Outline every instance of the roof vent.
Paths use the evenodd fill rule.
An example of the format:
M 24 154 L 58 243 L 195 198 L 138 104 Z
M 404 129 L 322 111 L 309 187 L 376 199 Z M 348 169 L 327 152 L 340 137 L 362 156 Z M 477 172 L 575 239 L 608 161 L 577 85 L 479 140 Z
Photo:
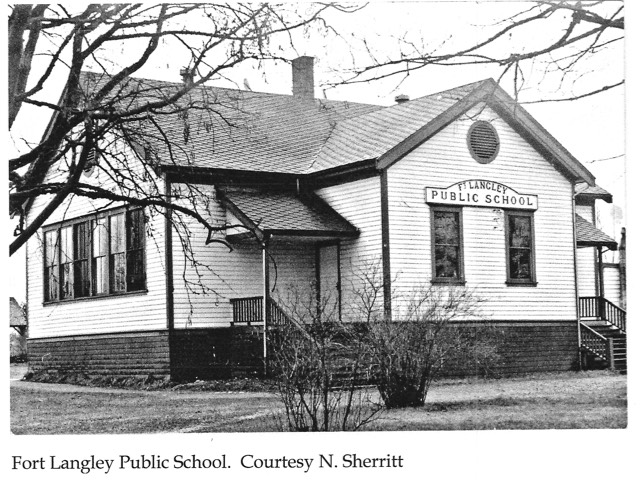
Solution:
M 398 102 L 396 103 L 401 104 L 409 101 L 410 99 L 410 97 L 408 95 L 404 94 L 400 94 L 396 96 L 395 97 L 395 102 Z
M 468 147 L 473 158 L 478 162 L 482 164 L 487 164 L 495 159 L 499 151 L 500 144 L 498 134 L 492 124 L 486 121 L 476 121 L 470 128 L 468 132 L 467 139 Z

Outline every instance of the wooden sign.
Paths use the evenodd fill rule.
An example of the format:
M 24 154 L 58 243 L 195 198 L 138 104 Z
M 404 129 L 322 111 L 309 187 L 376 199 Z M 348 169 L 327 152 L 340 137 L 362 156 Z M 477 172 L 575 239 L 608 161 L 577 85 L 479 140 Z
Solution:
M 426 204 L 438 204 L 503 208 L 508 209 L 537 210 L 538 206 L 538 195 L 522 194 L 504 184 L 494 181 L 473 179 L 455 183 L 446 188 L 425 187 L 425 194 Z

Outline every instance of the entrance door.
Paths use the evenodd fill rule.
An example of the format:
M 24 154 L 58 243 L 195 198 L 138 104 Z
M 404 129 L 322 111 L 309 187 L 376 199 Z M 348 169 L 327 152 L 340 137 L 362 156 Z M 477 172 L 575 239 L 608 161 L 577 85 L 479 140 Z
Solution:
M 317 297 L 319 305 L 319 309 L 325 317 L 333 319 L 340 319 L 340 297 L 340 266 L 339 243 L 328 245 L 318 245 L 316 254 L 317 268 L 316 266 L 317 288 Z

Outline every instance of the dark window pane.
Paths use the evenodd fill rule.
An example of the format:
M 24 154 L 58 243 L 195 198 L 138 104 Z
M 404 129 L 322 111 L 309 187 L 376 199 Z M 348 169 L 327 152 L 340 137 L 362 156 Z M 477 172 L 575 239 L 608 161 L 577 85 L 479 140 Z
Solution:
M 128 227 L 127 246 L 128 250 L 144 248 L 144 214 L 143 210 L 135 210 L 127 213 L 128 218 L 127 229 Z
M 434 214 L 435 232 L 435 244 L 459 245 L 459 232 L 458 213 L 454 212 L 437 212 Z
M 511 216 L 509 217 L 510 223 L 510 247 L 531 247 L 531 226 L 529 217 Z
M 533 269 L 532 265 L 533 261 L 532 252 L 533 248 L 532 229 L 532 220 L 530 216 L 509 215 L 508 218 L 508 254 L 509 278 L 516 280 L 533 280 Z
M 461 278 L 460 241 L 460 232 L 459 213 L 452 211 L 433 211 L 434 229 L 434 272 L 435 278 Z
M 530 249 L 512 249 L 510 255 L 510 278 L 517 279 L 531 279 L 530 253 Z
M 90 244 L 89 240 L 90 226 L 90 222 L 85 222 L 74 225 L 74 250 L 75 254 L 74 269 L 74 297 L 85 297 L 90 295 L 89 264 Z
M 144 239 L 145 233 L 144 214 L 144 210 L 134 210 L 127 213 L 127 291 L 141 290 L 145 288 L 144 265 Z
M 75 277 L 74 288 L 75 297 L 85 297 L 90 295 L 89 270 L 89 265 L 88 260 L 83 260 L 74 262 L 74 273 Z
M 458 267 L 458 248 L 442 246 L 435 246 L 435 274 L 437 278 L 459 278 Z
M 143 256 L 142 250 L 136 250 L 128 253 L 127 256 L 127 290 L 131 291 L 144 289 Z

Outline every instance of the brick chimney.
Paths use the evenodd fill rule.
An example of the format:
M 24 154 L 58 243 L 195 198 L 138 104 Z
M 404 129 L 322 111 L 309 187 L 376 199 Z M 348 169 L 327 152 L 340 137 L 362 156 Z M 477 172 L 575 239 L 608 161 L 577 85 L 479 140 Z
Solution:
M 308 56 L 302 56 L 292 60 L 292 75 L 293 95 L 300 98 L 313 99 L 314 97 L 314 57 Z
M 190 69 L 185 67 L 180 70 L 180 74 L 183 82 L 186 86 L 190 87 L 193 86 L 194 82 L 194 77 L 193 73 Z

